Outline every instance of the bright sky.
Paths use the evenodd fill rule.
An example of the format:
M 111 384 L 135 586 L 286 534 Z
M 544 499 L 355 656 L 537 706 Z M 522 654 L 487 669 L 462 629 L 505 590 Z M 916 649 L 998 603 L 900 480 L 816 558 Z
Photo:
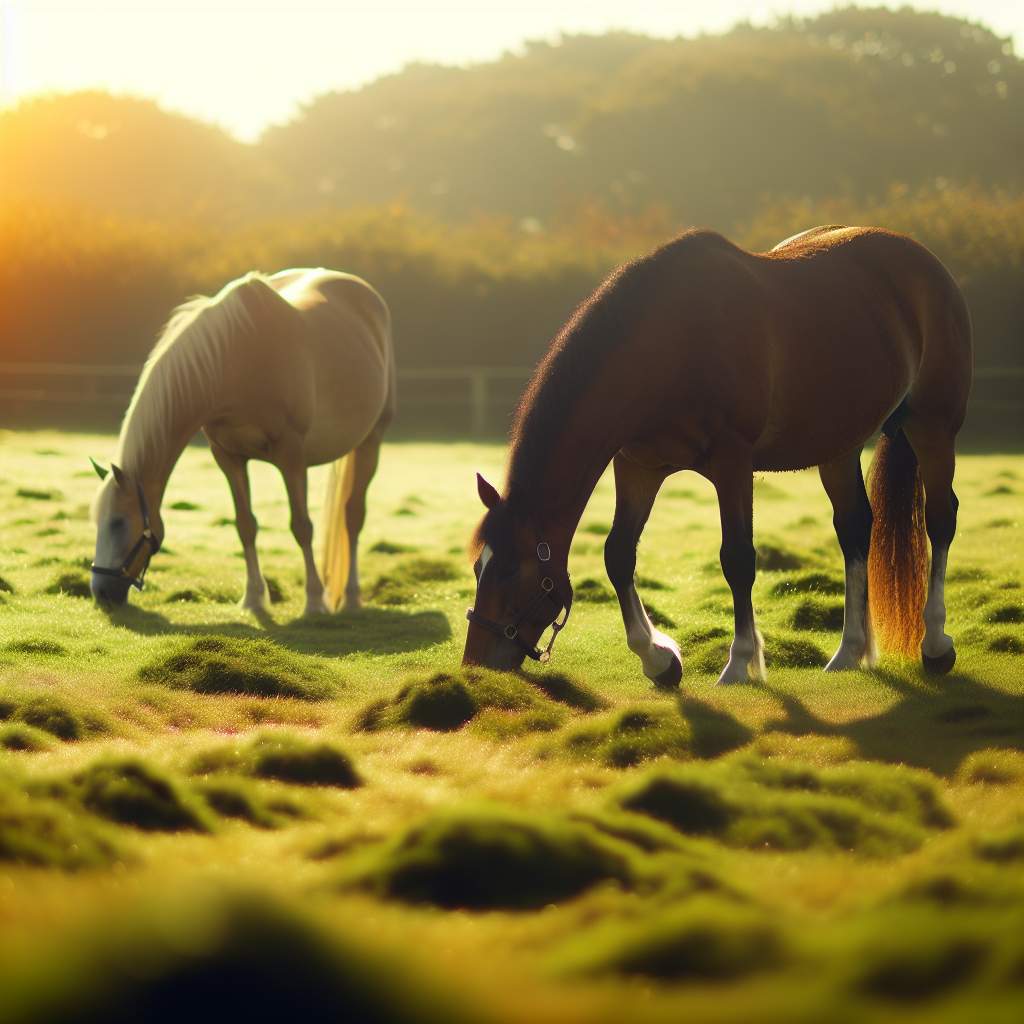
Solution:
M 217 122 L 244 139 L 254 139 L 266 124 L 287 120 L 302 103 L 326 91 L 354 87 L 415 61 L 467 63 L 491 59 L 529 39 L 554 38 L 561 32 L 597 32 L 619 27 L 666 37 L 724 30 L 740 19 L 762 24 L 783 13 L 810 14 L 835 6 L 833 0 L 684 0 L 655 3 L 645 0 L 517 0 L 453 0 L 441 4 L 372 0 L 352 4 L 343 0 L 19 0 L 0 0 L 0 107 L 35 93 L 97 88 L 155 98 L 165 107 Z M 1003 36 L 1013 36 L 1017 52 L 1024 50 L 1024 0 L 925 0 L 915 5 L 980 20 Z

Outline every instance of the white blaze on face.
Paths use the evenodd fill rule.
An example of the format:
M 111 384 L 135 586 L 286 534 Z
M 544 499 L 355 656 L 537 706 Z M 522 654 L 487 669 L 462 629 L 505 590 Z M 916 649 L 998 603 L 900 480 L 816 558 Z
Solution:
M 493 552 L 491 548 L 485 544 L 482 549 L 474 568 L 476 572 L 477 580 L 477 591 L 482 583 L 483 576 L 489 562 L 493 556 Z

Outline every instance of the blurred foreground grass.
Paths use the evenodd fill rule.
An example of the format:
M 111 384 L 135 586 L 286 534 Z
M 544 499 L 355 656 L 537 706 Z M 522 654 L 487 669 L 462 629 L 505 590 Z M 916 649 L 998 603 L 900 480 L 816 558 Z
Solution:
M 570 564 L 580 601 L 550 669 L 520 678 L 458 671 L 473 580 L 463 549 L 478 513 L 472 471 L 500 480 L 504 450 L 495 446 L 406 444 L 386 448 L 362 545 L 365 609 L 352 615 L 302 621 L 301 564 L 288 530 L 284 492 L 272 469 L 254 467 L 261 554 L 278 599 L 263 625 L 235 608 L 244 575 L 226 485 L 205 450 L 188 449 L 165 499 L 166 546 L 129 610 L 108 618 L 83 596 L 91 550 L 89 454 L 108 456 L 110 438 L 27 432 L 0 436 L 4 473 L 0 486 L 0 1020 L 172 1020 L 230 996 L 236 1016 L 302 1011 L 307 1018 L 378 1020 L 1019 1020 L 1024 1010 L 1024 552 L 1020 535 L 1024 457 L 971 454 L 959 463 L 960 530 L 950 558 L 949 625 L 960 651 L 955 674 L 937 682 L 892 659 L 873 672 L 826 677 L 819 667 L 837 644 L 842 570 L 827 503 L 813 472 L 760 479 L 754 517 L 762 566 L 754 601 L 768 646 L 768 684 L 715 690 L 730 635 L 731 601 L 717 563 L 718 514 L 710 486 L 688 474 L 668 481 L 640 548 L 640 590 L 661 623 L 684 644 L 684 685 L 676 697 L 653 691 L 626 647 L 601 560 L 612 509 L 611 481 L 603 480 L 578 532 Z

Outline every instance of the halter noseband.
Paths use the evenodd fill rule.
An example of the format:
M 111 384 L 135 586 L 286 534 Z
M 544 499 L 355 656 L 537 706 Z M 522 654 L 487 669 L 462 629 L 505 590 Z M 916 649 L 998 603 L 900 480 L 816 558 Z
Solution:
M 148 505 L 141 483 L 137 483 L 137 490 L 143 526 L 142 534 L 123 561 L 119 568 L 107 568 L 92 564 L 90 568 L 92 573 L 129 581 L 129 585 L 140 591 L 144 589 L 144 580 L 151 558 L 160 549 L 161 543 L 152 530 Z M 143 546 L 148 546 L 150 550 L 139 574 L 135 577 L 129 571 Z
M 572 607 L 573 595 L 570 585 L 567 601 L 555 595 L 555 583 L 551 576 L 544 575 L 540 581 L 541 591 L 513 621 L 504 626 L 481 615 L 473 608 L 467 610 L 466 617 L 469 622 L 479 626 L 497 636 L 515 642 L 526 656 L 541 663 L 549 662 L 552 649 L 558 634 L 566 624 Z M 519 634 L 519 627 L 535 610 L 543 601 L 549 601 L 556 606 L 555 618 L 551 623 L 552 635 L 544 650 L 526 643 Z M 551 560 L 551 553 L 550 545 L 543 541 L 538 544 L 536 550 L 538 559 L 542 564 Z M 565 613 L 562 619 L 558 622 L 558 614 L 564 607 Z M 511 578 L 519 574 L 519 569 Z

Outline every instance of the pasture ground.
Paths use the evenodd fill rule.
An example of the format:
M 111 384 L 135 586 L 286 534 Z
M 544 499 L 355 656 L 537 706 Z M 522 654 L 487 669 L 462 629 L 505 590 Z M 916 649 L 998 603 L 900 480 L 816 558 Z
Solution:
M 819 668 L 839 640 L 842 566 L 826 499 L 813 473 L 765 477 L 758 482 L 754 525 L 762 562 L 754 602 L 768 647 L 768 684 L 715 689 L 731 628 L 731 600 L 718 566 L 719 527 L 712 488 L 690 473 L 668 480 L 639 550 L 640 593 L 684 649 L 684 681 L 677 695 L 655 692 L 627 648 L 601 560 L 613 497 L 609 478 L 597 488 L 569 561 L 579 600 L 550 667 L 516 678 L 458 671 L 473 581 L 464 546 L 479 513 L 472 471 L 502 479 L 501 446 L 395 443 L 385 449 L 363 540 L 364 611 L 303 621 L 299 556 L 288 531 L 284 490 L 269 467 L 253 467 L 262 559 L 278 598 L 264 623 L 236 609 L 244 574 L 226 484 L 203 448 L 189 448 L 172 478 L 164 507 L 166 545 L 129 610 L 107 617 L 84 596 L 93 540 L 88 508 L 96 483 L 85 457 L 108 457 L 112 438 L 40 432 L 0 435 L 0 1020 L 171 1020 L 211 1010 L 211 979 L 231 979 L 233 1018 L 265 1019 L 289 1005 L 310 1019 L 543 1021 L 1020 1020 L 1024 1012 L 1024 456 L 968 455 L 959 462 L 960 527 L 950 560 L 949 623 L 960 657 L 952 676 L 930 681 L 916 665 L 885 658 L 877 671 L 827 676 Z M 324 476 L 316 470 L 310 492 L 320 498 Z

